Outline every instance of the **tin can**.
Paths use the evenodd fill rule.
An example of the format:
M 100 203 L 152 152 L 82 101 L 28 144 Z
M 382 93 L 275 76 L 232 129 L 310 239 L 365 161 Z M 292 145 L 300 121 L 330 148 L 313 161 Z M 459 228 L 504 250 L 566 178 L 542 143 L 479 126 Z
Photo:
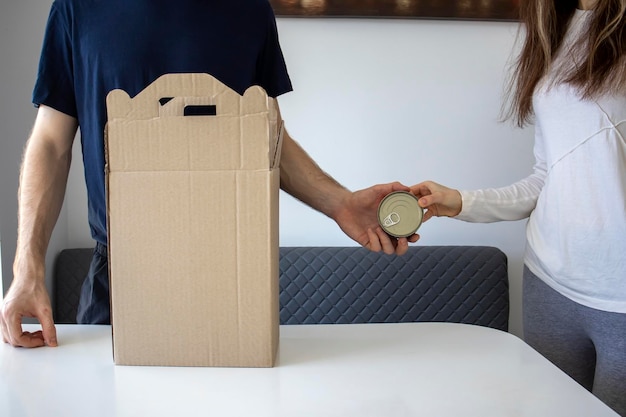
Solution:
M 380 203 L 378 209 L 378 221 L 383 230 L 388 234 L 394 237 L 407 237 L 413 235 L 421 225 L 423 217 L 423 209 L 419 206 L 417 197 L 410 192 L 400 191 L 389 193 Z

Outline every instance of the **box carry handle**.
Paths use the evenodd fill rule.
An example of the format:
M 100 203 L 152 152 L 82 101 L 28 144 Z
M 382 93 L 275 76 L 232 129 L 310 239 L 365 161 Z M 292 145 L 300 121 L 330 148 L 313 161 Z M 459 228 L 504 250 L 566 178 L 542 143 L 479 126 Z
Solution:
M 216 105 L 185 105 L 183 109 L 183 116 L 216 116 Z M 159 99 L 159 105 L 163 106 L 172 100 L 175 97 L 163 97 Z
M 186 105 L 184 108 L 183 115 L 186 116 L 216 116 L 216 105 Z
M 176 116 L 217 116 L 217 105 L 211 102 L 213 99 L 209 97 L 163 97 L 158 100 L 160 109 L 158 115 L 167 117 Z

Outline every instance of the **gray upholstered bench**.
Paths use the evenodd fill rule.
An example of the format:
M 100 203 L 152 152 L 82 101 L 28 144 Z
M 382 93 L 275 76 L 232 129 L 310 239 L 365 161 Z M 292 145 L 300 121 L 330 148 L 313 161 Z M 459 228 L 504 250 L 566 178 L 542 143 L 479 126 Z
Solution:
M 280 247 L 280 323 L 287 324 L 444 321 L 480 325 L 507 331 L 508 327 L 509 303 L 507 263 L 506 255 L 497 248 L 482 246 L 412 246 L 404 257 L 371 252 L 361 247 Z M 93 249 L 66 249 L 59 254 L 55 265 L 53 298 L 56 323 L 74 323 L 81 284 L 88 270 Z

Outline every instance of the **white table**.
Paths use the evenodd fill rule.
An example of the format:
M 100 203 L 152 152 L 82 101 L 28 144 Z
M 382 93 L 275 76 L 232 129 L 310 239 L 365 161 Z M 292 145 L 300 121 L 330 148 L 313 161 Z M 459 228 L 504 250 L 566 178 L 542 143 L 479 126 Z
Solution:
M 411 323 L 407 324 L 324 325 L 282 326 L 277 367 L 261 369 L 241 368 L 180 368 L 115 366 L 112 359 L 111 330 L 109 326 L 58 325 L 57 329 L 60 346 L 56 348 L 20 349 L 4 344 L 0 345 L 0 417 L 47 417 L 178 416 L 315 417 L 365 417 L 444 416 L 508 417 L 517 416 L 540 417 L 616 417 L 615 413 L 515 336 L 504 332 L 477 326 L 443 323 Z

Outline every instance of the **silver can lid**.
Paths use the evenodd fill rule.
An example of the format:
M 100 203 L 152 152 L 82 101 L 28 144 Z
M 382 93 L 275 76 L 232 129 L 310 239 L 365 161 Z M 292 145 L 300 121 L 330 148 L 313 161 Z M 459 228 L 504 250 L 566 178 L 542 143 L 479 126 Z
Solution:
M 417 197 L 409 192 L 401 191 L 397 191 L 389 194 L 380 202 L 378 209 L 378 221 L 383 230 L 388 234 L 394 237 L 407 237 L 413 235 L 421 225 L 423 217 L 423 209 L 419 206 Z

